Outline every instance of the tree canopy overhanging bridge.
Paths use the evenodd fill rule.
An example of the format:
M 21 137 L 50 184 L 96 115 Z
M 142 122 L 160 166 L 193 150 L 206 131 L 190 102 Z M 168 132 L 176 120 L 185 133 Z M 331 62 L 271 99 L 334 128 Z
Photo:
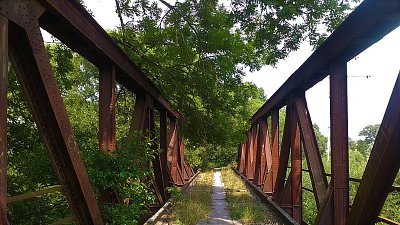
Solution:
M 400 79 L 397 79 L 362 179 L 349 178 L 348 139 L 347 62 L 382 38 L 400 25 L 400 0 L 365 0 L 301 66 L 288 79 L 251 118 L 251 127 L 247 133 L 247 140 L 239 144 L 236 171 L 251 184 L 255 192 L 292 218 L 294 223 L 302 224 L 302 193 L 307 190 L 313 193 L 317 209 L 314 224 L 372 224 L 379 221 L 391 224 L 400 224 L 379 215 L 389 193 L 400 189 L 393 184 L 400 165 Z M 7 217 L 7 204 L 16 201 L 20 201 L 40 195 L 44 191 L 12 196 L 7 195 L 7 109 L 8 59 L 13 66 L 44 144 L 61 186 L 47 191 L 61 191 L 65 196 L 74 221 L 78 224 L 104 224 L 98 205 L 107 202 L 126 204 L 115 190 L 102 190 L 99 202 L 95 198 L 85 165 L 80 154 L 65 105 L 47 54 L 40 28 L 44 29 L 99 68 L 99 127 L 98 137 L 100 150 L 106 153 L 116 151 L 116 81 L 136 95 L 135 106 L 128 132 L 132 136 L 136 131 L 152 137 L 151 148 L 163 150 L 146 164 L 154 170 L 144 181 L 152 183 L 156 198 L 155 204 L 149 207 L 154 210 L 160 207 L 170 198 L 167 189 L 173 185 L 185 186 L 195 174 L 184 158 L 184 138 L 178 134 L 178 120 L 180 116 L 161 95 L 159 91 L 81 5 L 75 1 L 39 0 L 29 1 L 17 0 L 1 0 L 0 5 L 0 63 L 0 224 L 9 224 Z M 328 76 L 330 80 L 330 108 L 331 174 L 326 173 L 316 139 L 304 92 Z M 349 203 L 349 181 L 360 182 L 353 204 Z M 312 189 L 302 188 L 303 171 L 311 177 Z M 286 108 L 286 118 L 278 117 L 281 108 Z M 303 153 L 307 164 L 307 169 L 302 168 Z M 284 119 L 285 127 L 279 127 L 279 121 Z M 279 134 L 281 129 L 283 133 L 280 141 Z

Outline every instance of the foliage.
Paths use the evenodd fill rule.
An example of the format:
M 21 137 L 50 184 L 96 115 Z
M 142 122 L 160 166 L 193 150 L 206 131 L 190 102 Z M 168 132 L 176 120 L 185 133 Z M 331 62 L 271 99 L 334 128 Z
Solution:
M 172 191 L 173 199 L 172 214 L 172 218 L 173 224 L 191 225 L 195 225 L 201 220 L 206 220 L 208 215 L 211 211 L 212 177 L 213 173 L 209 170 L 201 173 L 195 182 L 197 183 L 192 186 L 188 192 L 182 192 L 180 188 L 175 187 L 170 189 Z
M 118 150 L 114 153 L 104 154 L 99 151 L 97 134 L 98 120 L 98 69 L 80 56 L 74 53 L 63 44 L 51 44 L 46 47 L 69 117 L 81 154 L 88 170 L 92 185 L 97 196 L 105 189 L 116 190 L 122 199 L 129 199 L 130 204 L 124 205 L 106 205 L 102 206 L 104 216 L 115 224 L 124 224 L 124 221 L 130 221 L 130 225 L 137 220 L 146 209 L 146 205 L 154 200 L 154 196 L 149 187 L 152 183 L 144 183 L 140 181 L 152 173 L 146 165 L 158 151 L 151 148 L 152 141 L 138 133 L 134 133 L 128 138 L 122 138 L 127 136 L 135 98 L 122 87 L 118 86 L 117 112 Z M 46 187 L 59 184 L 48 155 L 41 141 L 37 127 L 26 102 L 22 89 L 13 70 L 11 69 L 9 79 L 8 138 L 8 194 L 12 196 L 28 192 L 40 190 Z M 14 224 L 50 224 L 70 214 L 65 197 L 60 193 L 52 193 L 36 198 L 14 203 L 8 205 L 9 221 Z
M 278 59 L 284 58 L 289 52 L 298 48 L 299 43 L 308 37 L 314 45 L 320 37 L 325 35 L 316 30 L 317 24 L 326 24 L 329 33 L 345 16 L 349 5 L 347 1 L 340 4 L 337 0 L 325 1 L 309 1 L 287 4 L 278 0 L 266 2 L 233 0 L 224 5 L 216 0 L 182 1 L 170 4 L 165 1 L 129 0 L 117 0 L 118 5 L 117 9 L 122 23 L 120 28 L 112 34 L 132 59 L 159 88 L 164 96 L 171 101 L 172 105 L 183 114 L 184 121 L 180 127 L 180 131 L 189 141 L 189 150 L 212 152 L 236 149 L 238 140 L 244 140 L 244 132 L 248 129 L 250 116 L 263 104 L 266 98 L 262 89 L 257 88 L 254 84 L 241 81 L 247 67 L 251 70 L 259 69 L 264 65 L 274 65 Z M 218 160 L 213 163 L 219 165 L 226 164 L 227 160 L 218 161 L 219 152 L 214 158 Z M 207 162 L 198 162 L 198 157 L 195 162 L 204 166 Z M 232 161 L 237 157 L 231 157 Z
M 326 155 L 327 153 L 327 148 L 328 138 L 321 133 L 318 125 L 317 124 L 313 124 L 314 131 L 317 141 L 317 142 L 321 155 Z
M 268 206 L 261 203 L 248 191 L 245 184 L 231 168 L 227 167 L 221 169 L 221 173 L 223 181 L 225 187 L 226 197 L 228 204 L 229 212 L 232 219 L 239 221 L 244 224 L 250 224 L 254 223 L 261 224 L 283 224 L 283 221 L 278 220 L 279 216 L 276 215 L 272 209 L 268 208 Z
M 359 133 L 359 136 L 361 136 L 365 137 L 364 140 L 365 141 L 367 145 L 373 145 L 374 142 L 377 134 L 380 127 L 380 124 L 375 124 L 373 125 L 368 125 L 362 129 Z

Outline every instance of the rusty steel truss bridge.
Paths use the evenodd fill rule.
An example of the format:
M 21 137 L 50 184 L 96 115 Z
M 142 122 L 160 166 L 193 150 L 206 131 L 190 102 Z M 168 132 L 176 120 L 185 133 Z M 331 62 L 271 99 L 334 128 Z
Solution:
M 308 172 L 311 179 L 312 189 L 305 190 L 313 192 L 317 209 L 315 224 L 373 224 L 379 221 L 390 224 L 400 224 L 379 215 L 389 192 L 400 191 L 400 187 L 392 185 L 400 167 L 400 77 L 396 82 L 378 133 L 362 179 L 349 178 L 348 139 L 347 62 L 392 31 L 400 25 L 400 0 L 365 0 L 340 26 L 286 81 L 251 118 L 251 127 L 247 133 L 247 140 L 239 145 L 236 171 L 251 185 L 256 193 L 289 215 L 294 223 L 302 224 L 302 191 L 302 172 Z M 24 200 L 37 194 L 33 193 L 17 196 L 7 196 L 7 104 L 8 62 L 11 62 L 19 80 L 30 109 L 61 185 L 60 189 L 51 189 L 65 194 L 75 224 L 104 224 L 80 153 L 56 79 L 52 70 L 40 29 L 46 30 L 71 49 L 84 57 L 99 69 L 99 146 L 101 151 L 107 152 L 116 150 L 116 125 L 115 116 L 116 94 L 116 81 L 136 95 L 136 101 L 129 132 L 138 131 L 155 131 L 155 123 L 160 123 L 158 146 L 163 150 L 152 162 L 155 183 L 153 187 L 157 197 L 157 208 L 163 205 L 170 197 L 166 190 L 173 184 L 183 186 L 195 175 L 191 167 L 184 161 L 184 140 L 177 132 L 179 113 L 172 108 L 167 100 L 161 96 L 159 91 L 81 5 L 73 0 L 0 0 L 0 220 L 1 224 L 8 224 L 7 213 L 7 203 Z M 305 96 L 306 91 L 329 75 L 330 82 L 330 107 L 331 175 L 325 172 L 312 124 Z M 349 204 L 349 181 L 360 182 L 353 204 Z M 307 162 L 308 170 L 302 169 L 302 151 Z M 279 118 L 279 110 L 286 107 L 286 118 Z M 285 119 L 285 127 L 279 127 L 279 119 Z M 283 129 L 283 137 L 279 140 L 279 129 Z M 156 119 L 155 110 L 161 115 Z

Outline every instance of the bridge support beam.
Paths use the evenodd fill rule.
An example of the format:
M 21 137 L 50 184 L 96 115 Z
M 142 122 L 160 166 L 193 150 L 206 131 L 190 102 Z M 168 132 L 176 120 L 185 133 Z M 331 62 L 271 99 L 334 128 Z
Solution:
M 116 150 L 116 128 L 115 111 L 116 99 L 115 88 L 116 84 L 115 81 L 116 73 L 116 69 L 114 65 L 103 68 L 99 68 L 99 142 L 100 150 L 104 152 L 112 152 Z
M 303 92 L 301 95 L 296 97 L 295 102 L 298 119 L 302 135 L 301 134 L 303 144 L 305 148 L 304 150 L 307 161 L 309 171 L 312 185 L 314 193 L 315 201 L 318 209 L 320 207 L 323 201 L 324 195 L 327 188 L 327 180 L 321 157 L 314 130 L 310 115 L 308 110 L 307 103 Z
M 390 188 L 394 181 L 400 166 L 400 123 L 400 73 L 397 79 L 378 133 L 359 187 L 348 217 L 347 224 L 375 224 L 376 220 L 381 210 L 390 191 Z
M 301 224 L 302 220 L 302 157 L 301 148 L 300 131 L 297 117 L 296 113 L 294 109 L 294 101 L 292 106 L 293 108 L 291 115 L 291 180 L 292 202 L 292 216 L 294 220 Z
M 172 179 L 175 185 L 180 186 L 184 185 L 184 181 L 182 177 L 181 171 L 178 164 L 179 146 L 178 135 L 176 120 L 172 119 L 170 122 L 170 138 L 168 149 L 169 147 L 170 157 L 170 171 Z
M 257 139 L 257 146 L 256 163 L 256 167 L 255 176 L 253 182 L 255 185 L 260 186 L 264 184 L 265 176 L 266 176 L 267 168 L 270 164 L 266 162 L 269 157 L 267 155 L 271 155 L 270 150 L 270 140 L 268 132 L 268 125 L 266 120 L 262 120 L 259 124 Z
M 54 74 L 53 74 L 48 56 L 44 46 L 42 37 L 37 18 L 43 10 L 40 6 L 30 1 L 20 1 L 12 4 L 19 4 L 19 15 L 24 26 L 23 28 L 15 24 L 10 24 L 9 29 L 10 59 L 13 65 L 26 98 L 34 119 L 38 127 L 41 137 L 48 152 L 54 168 L 61 184 L 70 208 L 73 214 L 75 222 L 79 224 L 103 224 L 102 220 L 83 161 L 81 158 L 78 147 Z
M 331 130 L 331 153 L 332 187 L 332 201 L 331 203 L 333 207 L 333 224 L 338 225 L 344 225 L 347 217 L 349 206 L 349 172 L 348 165 L 349 161 L 348 156 L 348 115 L 347 92 L 347 69 L 346 62 L 337 62 L 331 65 L 330 86 L 330 100 L 331 120 L 330 124 Z
M 286 114 L 284 127 L 282 140 L 281 149 L 279 157 L 279 163 L 277 176 L 275 186 L 275 191 L 273 196 L 275 201 L 279 201 L 284 190 L 285 181 L 290 151 L 291 139 L 291 124 L 290 120 L 291 116 L 291 108 L 287 106 L 286 110 Z
M 7 108 L 8 104 L 7 100 L 8 82 L 8 19 L 0 15 L 0 224 L 8 225 L 9 223 L 7 217 L 7 148 Z
M 163 180 L 162 179 L 164 188 L 171 187 L 172 185 L 171 179 L 170 175 L 168 171 L 168 139 L 167 118 L 167 112 L 164 110 L 159 110 L 160 114 L 160 147 L 162 151 L 159 156 L 161 169 L 161 173 Z M 169 198 L 170 197 L 169 193 L 165 190 L 166 197 Z

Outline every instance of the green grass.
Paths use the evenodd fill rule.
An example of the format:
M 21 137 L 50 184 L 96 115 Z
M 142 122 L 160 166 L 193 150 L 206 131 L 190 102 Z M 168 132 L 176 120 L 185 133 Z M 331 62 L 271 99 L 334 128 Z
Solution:
M 256 223 L 271 224 L 281 224 L 281 221 L 277 220 L 274 213 L 266 206 L 261 203 L 254 197 L 250 193 L 243 182 L 235 173 L 232 169 L 227 167 L 221 170 L 222 178 L 225 186 L 226 196 L 230 213 L 231 218 L 244 224 Z
M 181 191 L 176 191 L 174 198 L 172 212 L 172 220 L 173 224 L 191 225 L 195 225 L 199 220 L 206 220 L 208 215 L 211 211 L 212 208 L 211 203 L 212 185 L 213 171 L 207 171 L 201 173 L 197 179 L 197 183 L 193 186 L 189 192 L 185 193 L 179 192 Z

